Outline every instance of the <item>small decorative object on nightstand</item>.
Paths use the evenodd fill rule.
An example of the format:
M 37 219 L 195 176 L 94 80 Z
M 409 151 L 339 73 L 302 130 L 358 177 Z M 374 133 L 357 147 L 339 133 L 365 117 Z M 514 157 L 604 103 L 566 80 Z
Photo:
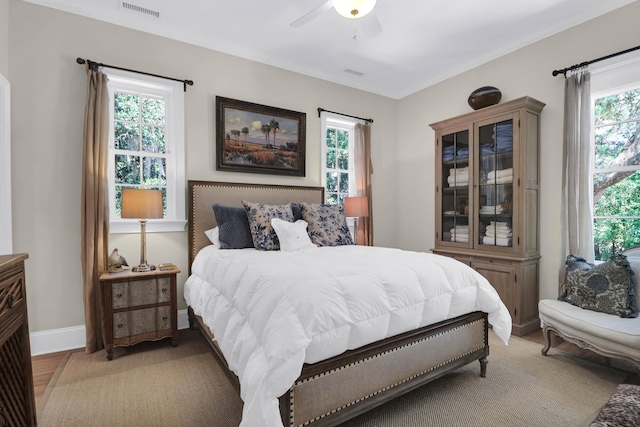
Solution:
M 173 346 L 177 345 L 177 312 L 176 277 L 180 270 L 174 266 L 163 265 L 162 269 L 146 272 L 136 272 L 126 271 L 115 273 L 105 272 L 100 277 L 106 328 L 105 335 L 107 356 L 109 360 L 113 360 L 113 348 L 117 346 L 130 346 L 143 341 L 153 341 L 171 337 Z

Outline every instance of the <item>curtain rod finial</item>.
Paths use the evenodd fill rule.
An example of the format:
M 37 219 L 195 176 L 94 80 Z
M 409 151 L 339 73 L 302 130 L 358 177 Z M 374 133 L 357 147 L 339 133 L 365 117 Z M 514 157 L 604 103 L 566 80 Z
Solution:
M 78 57 L 76 60 L 77 63 L 80 64 L 84 64 L 87 62 L 82 58 Z

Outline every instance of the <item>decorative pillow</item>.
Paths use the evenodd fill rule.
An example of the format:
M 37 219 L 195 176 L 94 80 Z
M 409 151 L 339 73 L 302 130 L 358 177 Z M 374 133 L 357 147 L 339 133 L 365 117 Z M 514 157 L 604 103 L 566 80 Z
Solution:
M 243 200 L 242 202 L 245 208 L 249 223 L 254 248 L 262 250 L 279 250 L 280 248 L 278 237 L 271 224 L 271 218 L 278 218 L 288 222 L 293 222 L 293 214 L 290 205 L 269 205 L 258 203 L 248 202 Z
M 344 205 L 300 203 L 303 218 L 308 224 L 308 233 L 313 243 L 320 246 L 328 246 L 351 245 L 353 243 L 344 212 Z
M 213 208 L 219 231 L 219 240 L 221 249 L 235 249 L 250 248 L 254 246 L 246 210 L 242 207 L 231 207 L 218 204 L 213 204 Z
M 560 295 L 559 300 L 564 301 L 584 309 L 617 315 L 621 317 L 633 317 L 637 315 L 635 305 L 635 290 L 632 278 L 633 274 L 626 256 L 622 255 L 614 255 L 607 261 L 601 264 L 595 265 L 588 263 L 583 258 L 573 255 L 568 255 L 566 262 L 566 276 L 562 294 Z
M 207 230 L 204 232 L 207 237 L 211 243 L 211 244 L 215 246 L 220 247 L 219 234 L 219 229 L 218 227 L 214 227 L 214 228 Z
M 307 232 L 307 222 L 303 220 L 298 220 L 292 223 L 276 218 L 272 218 L 271 223 L 278 237 L 281 251 L 295 251 L 307 248 L 315 248 L 316 246 L 311 241 Z

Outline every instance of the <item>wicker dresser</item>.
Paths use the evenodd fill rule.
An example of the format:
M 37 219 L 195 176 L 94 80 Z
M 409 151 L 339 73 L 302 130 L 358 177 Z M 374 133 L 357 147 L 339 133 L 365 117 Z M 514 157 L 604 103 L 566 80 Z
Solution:
M 28 254 L 18 254 L 14 255 L 0 255 L 0 426 L 37 426 L 30 349 L 28 322 L 24 266 L 24 260 L 28 258 Z
M 145 273 L 128 271 L 116 273 L 104 272 L 100 278 L 102 290 L 105 319 L 106 350 L 108 359 L 112 360 L 114 346 L 130 346 L 142 341 L 152 341 L 171 337 L 173 346 L 177 345 L 177 317 L 176 276 L 179 270 L 175 268 L 165 271 L 157 270 Z

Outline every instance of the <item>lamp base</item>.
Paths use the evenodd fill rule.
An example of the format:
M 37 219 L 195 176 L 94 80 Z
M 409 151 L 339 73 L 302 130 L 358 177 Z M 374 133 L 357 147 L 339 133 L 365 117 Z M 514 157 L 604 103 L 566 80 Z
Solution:
M 135 272 L 147 272 L 151 271 L 156 270 L 156 267 L 154 265 L 146 264 L 142 264 L 132 268 L 132 271 Z

